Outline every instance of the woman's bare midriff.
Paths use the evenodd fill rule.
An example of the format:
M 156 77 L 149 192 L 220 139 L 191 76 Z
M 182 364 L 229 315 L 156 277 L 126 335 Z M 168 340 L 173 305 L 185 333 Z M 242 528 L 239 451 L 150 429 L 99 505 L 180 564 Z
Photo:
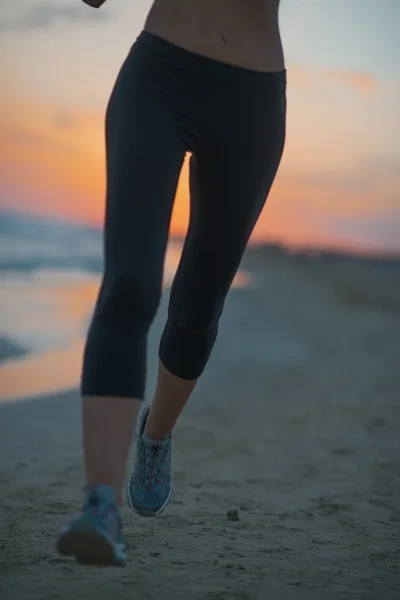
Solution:
M 145 30 L 192 52 L 244 68 L 260 71 L 278 71 L 284 69 L 284 58 L 278 22 L 278 10 L 279 0 L 155 0 L 145 23 Z

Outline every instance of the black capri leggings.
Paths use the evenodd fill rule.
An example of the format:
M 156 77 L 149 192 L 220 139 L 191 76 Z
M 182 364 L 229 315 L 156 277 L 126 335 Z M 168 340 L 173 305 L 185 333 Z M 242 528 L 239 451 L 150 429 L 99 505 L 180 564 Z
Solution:
M 148 331 L 157 311 L 162 291 L 163 269 L 173 202 L 185 153 L 190 151 L 190 222 L 180 262 L 170 294 L 168 317 L 159 348 L 159 359 L 169 371 L 182 379 L 194 379 L 200 376 L 209 358 L 217 336 L 218 325 L 226 297 L 239 266 L 249 238 L 263 207 L 277 171 L 284 147 L 286 107 L 286 72 L 258 72 L 229 65 L 185 50 L 147 32 L 141 32 L 119 72 L 108 106 L 106 117 L 107 191 L 105 230 L 105 271 L 85 347 L 81 390 L 83 395 L 131 397 L 140 399 L 144 397 Z

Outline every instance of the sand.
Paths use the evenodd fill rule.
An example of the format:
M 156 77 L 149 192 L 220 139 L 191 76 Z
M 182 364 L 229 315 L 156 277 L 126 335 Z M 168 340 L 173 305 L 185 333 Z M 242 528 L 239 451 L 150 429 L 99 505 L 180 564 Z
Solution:
M 398 266 L 325 257 L 311 259 L 264 251 L 248 253 L 242 267 L 255 276 L 253 288 L 233 290 L 227 303 L 219 339 L 208 368 L 176 430 L 174 448 L 175 491 L 169 508 L 159 519 L 141 519 L 123 509 L 130 562 L 125 569 L 89 569 L 54 554 L 54 540 L 59 528 L 80 505 L 82 481 L 79 401 L 76 392 L 0 405 L 0 489 L 1 495 L 0 600 L 136 599 L 141 600 L 254 600 L 329 599 L 392 600 L 400 598 L 400 282 Z M 154 384 L 156 346 L 165 315 L 166 297 L 151 333 L 149 395 Z M 237 510 L 239 521 L 228 520 L 228 510 Z

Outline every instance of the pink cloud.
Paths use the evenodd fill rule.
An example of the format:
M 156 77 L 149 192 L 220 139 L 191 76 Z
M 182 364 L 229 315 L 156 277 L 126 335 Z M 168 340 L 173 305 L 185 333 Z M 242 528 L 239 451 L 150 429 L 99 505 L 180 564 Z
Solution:
M 352 70 L 330 69 L 324 69 L 321 73 L 322 77 L 328 81 L 341 84 L 352 88 L 362 93 L 372 93 L 377 87 L 377 82 L 375 78 L 367 73 Z
M 329 83 L 348 87 L 362 94 L 368 94 L 376 90 L 378 86 L 377 80 L 369 74 L 361 71 L 329 68 L 323 69 L 316 69 L 308 68 L 297 64 L 289 65 L 288 69 L 290 80 L 296 87 L 304 89 L 310 88 L 314 80 L 321 80 Z

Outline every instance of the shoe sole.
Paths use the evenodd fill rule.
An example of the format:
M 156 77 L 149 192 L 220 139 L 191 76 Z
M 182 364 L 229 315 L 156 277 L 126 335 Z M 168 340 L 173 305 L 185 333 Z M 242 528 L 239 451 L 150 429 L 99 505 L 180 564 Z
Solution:
M 126 495 L 129 506 L 134 513 L 142 517 L 154 517 L 158 516 L 165 511 L 168 504 L 169 504 L 172 493 L 172 486 L 169 493 L 166 499 L 161 507 L 155 511 L 150 509 L 140 509 L 136 508 L 131 500 L 129 481 L 128 482 L 126 490 Z
M 123 548 L 109 540 L 106 535 L 98 530 L 90 523 L 77 523 L 59 536 L 56 546 L 56 549 L 62 556 L 75 557 L 79 564 L 90 566 L 125 566 L 126 560 L 123 554 Z

